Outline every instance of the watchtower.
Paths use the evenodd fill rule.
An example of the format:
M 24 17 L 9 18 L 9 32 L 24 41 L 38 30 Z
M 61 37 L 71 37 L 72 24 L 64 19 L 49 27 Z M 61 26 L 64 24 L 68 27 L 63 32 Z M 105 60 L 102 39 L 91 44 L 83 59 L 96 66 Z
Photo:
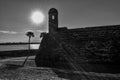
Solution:
M 57 31 L 58 27 L 58 13 L 57 9 L 53 8 L 51 8 L 48 13 L 49 17 L 49 33 L 53 33 Z

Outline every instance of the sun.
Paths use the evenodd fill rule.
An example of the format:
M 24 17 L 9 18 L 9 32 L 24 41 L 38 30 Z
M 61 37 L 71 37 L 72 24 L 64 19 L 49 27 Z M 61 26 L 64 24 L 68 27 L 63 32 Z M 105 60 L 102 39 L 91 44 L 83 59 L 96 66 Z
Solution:
M 44 16 L 42 12 L 40 11 L 34 11 L 32 14 L 31 19 L 34 23 L 39 24 L 43 22 L 44 20 Z

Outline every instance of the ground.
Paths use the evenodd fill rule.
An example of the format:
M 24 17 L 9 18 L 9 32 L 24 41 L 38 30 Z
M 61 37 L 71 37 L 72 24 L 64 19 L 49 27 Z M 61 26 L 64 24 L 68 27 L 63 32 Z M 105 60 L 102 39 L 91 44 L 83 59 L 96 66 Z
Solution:
M 39 67 L 40 68 L 35 67 L 34 58 L 34 56 L 31 57 L 29 57 L 29 59 L 25 65 L 26 66 L 22 66 L 22 64 L 25 59 L 25 57 L 12 58 L 8 59 L 4 59 L 0 61 L 0 80 L 65 80 L 67 79 L 59 78 L 51 68 L 47 68 Z
M 120 80 L 120 74 L 103 73 L 89 72 L 84 71 L 86 70 L 82 71 L 78 71 L 66 70 L 54 68 L 38 67 L 35 66 L 34 60 L 34 56 L 30 56 L 26 64 L 24 65 L 26 66 L 21 66 L 23 62 L 25 59 L 25 57 L 21 57 L 13 58 L 4 59 L 0 60 L 0 80 Z

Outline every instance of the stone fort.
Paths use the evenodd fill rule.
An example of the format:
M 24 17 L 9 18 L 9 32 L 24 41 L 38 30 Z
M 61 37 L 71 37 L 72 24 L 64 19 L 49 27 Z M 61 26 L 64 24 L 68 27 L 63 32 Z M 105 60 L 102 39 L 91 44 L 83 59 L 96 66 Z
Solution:
M 66 60 L 69 63 L 75 62 L 75 63 L 80 61 L 87 62 L 108 62 L 112 63 L 117 62 L 119 62 L 120 54 L 120 25 L 110 25 L 104 26 L 88 27 L 82 28 L 68 29 L 67 27 L 63 27 L 59 28 L 58 25 L 58 13 L 57 9 L 53 8 L 51 8 L 48 13 L 49 17 L 48 23 L 49 25 L 49 32 L 47 33 L 43 33 L 42 32 L 41 37 L 43 37 L 41 44 L 39 48 L 39 52 L 37 56 L 36 54 L 36 59 L 35 59 L 37 67 L 38 66 L 44 66 L 57 65 L 62 64 L 63 66 Z

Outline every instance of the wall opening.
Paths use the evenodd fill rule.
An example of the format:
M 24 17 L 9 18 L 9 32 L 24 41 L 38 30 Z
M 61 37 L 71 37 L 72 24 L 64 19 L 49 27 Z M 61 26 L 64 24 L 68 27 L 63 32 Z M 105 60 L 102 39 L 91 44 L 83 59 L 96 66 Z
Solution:
M 52 17 L 53 21 L 55 18 L 54 14 Z

